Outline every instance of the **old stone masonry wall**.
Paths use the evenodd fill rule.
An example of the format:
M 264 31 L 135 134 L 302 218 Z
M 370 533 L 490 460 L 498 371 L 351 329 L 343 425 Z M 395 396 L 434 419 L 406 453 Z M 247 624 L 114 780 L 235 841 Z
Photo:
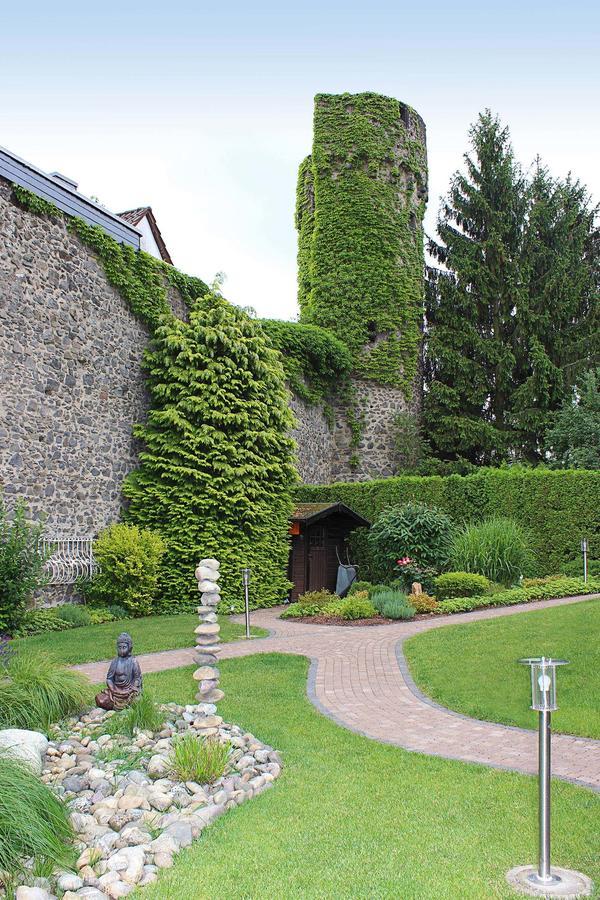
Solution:
M 50 530 L 77 534 L 94 533 L 119 517 L 122 478 L 137 464 L 137 448 L 132 436 L 132 424 L 143 419 L 148 404 L 140 364 L 149 334 L 128 309 L 117 291 L 109 285 L 100 264 L 65 224 L 21 209 L 12 199 L 11 185 L 0 177 L 0 487 L 8 502 L 23 497 L 35 517 L 46 516 Z

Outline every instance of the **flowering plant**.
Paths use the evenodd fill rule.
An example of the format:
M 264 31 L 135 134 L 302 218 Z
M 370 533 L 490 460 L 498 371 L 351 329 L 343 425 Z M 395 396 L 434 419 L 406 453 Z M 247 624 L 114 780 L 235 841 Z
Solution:
M 414 582 L 420 583 L 425 591 L 433 591 L 433 580 L 437 573 L 436 569 L 429 566 L 424 566 L 408 556 L 405 556 L 396 560 L 396 570 L 398 571 L 403 590 L 410 593 Z

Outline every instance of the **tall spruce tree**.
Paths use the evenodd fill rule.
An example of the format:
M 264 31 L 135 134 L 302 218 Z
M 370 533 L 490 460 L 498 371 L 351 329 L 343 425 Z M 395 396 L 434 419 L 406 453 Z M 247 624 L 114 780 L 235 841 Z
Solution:
M 191 608 L 199 601 L 194 571 L 200 557 L 217 557 L 221 562 L 223 600 L 227 610 L 232 605 L 240 608 L 242 601 L 241 568 L 251 566 L 255 598 L 260 606 L 270 606 L 284 598 L 289 585 L 286 576 L 289 547 L 288 531 L 296 476 L 293 443 L 289 434 L 293 422 L 279 353 L 272 349 L 259 324 L 214 292 L 193 303 L 188 323 L 169 316 L 156 330 L 145 361 L 151 405 L 146 424 L 135 427 L 135 434 L 143 441 L 139 468 L 124 483 L 124 492 L 129 501 L 128 520 L 161 533 L 167 544 L 159 581 L 159 604 L 164 611 Z
M 430 253 L 444 267 L 429 272 L 426 306 L 426 383 L 425 418 L 428 436 L 437 454 L 448 459 L 464 458 L 476 464 L 494 464 L 507 457 L 511 441 L 508 405 L 513 384 L 515 323 L 514 312 L 521 300 L 523 289 L 520 254 L 522 225 L 526 212 L 526 182 L 514 158 L 508 131 L 489 111 L 484 112 L 470 130 L 471 152 L 465 155 L 466 173 L 455 173 L 446 203 L 442 206 L 437 228 L 442 242 L 430 241 Z
M 537 462 L 544 457 L 543 437 L 553 411 L 562 404 L 578 374 L 598 362 L 598 238 L 594 223 L 595 215 L 585 188 L 570 178 L 565 181 L 554 180 L 538 160 L 529 183 L 514 160 L 508 132 L 489 111 L 481 115 L 470 131 L 472 153 L 466 155 L 466 174 L 456 173 L 437 225 L 442 243 L 431 242 L 430 251 L 444 268 L 430 270 L 427 289 L 426 386 L 425 415 L 428 435 L 438 456 L 452 460 L 463 458 L 478 464 L 494 464 L 508 458 Z

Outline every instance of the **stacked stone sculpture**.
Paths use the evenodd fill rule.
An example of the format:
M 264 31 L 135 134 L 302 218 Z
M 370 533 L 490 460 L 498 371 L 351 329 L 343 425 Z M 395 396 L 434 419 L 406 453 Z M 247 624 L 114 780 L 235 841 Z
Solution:
M 193 676 L 199 685 L 196 699 L 201 706 L 201 711 L 207 716 L 206 725 L 209 732 L 220 723 L 211 721 L 216 718 L 216 704 L 225 694 L 218 688 L 220 673 L 217 667 L 220 641 L 219 634 L 220 628 L 217 617 L 216 608 L 220 600 L 220 588 L 217 583 L 220 576 L 219 563 L 215 558 L 202 559 L 195 572 L 201 597 L 198 611 L 200 623 L 195 630 L 196 638 L 195 662 L 200 666 L 195 671 Z

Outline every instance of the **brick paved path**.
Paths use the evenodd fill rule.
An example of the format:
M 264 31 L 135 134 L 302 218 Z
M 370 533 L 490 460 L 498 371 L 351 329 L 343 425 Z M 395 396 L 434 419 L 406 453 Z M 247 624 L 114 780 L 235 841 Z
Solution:
M 475 720 L 447 710 L 424 697 L 415 687 L 405 665 L 401 647 L 404 639 L 416 633 L 446 625 L 517 614 L 522 611 L 578 602 L 591 597 L 574 597 L 506 608 L 483 610 L 473 613 L 369 627 L 320 626 L 278 619 L 278 609 L 252 612 L 252 623 L 270 629 L 269 637 L 223 644 L 221 658 L 240 657 L 256 653 L 277 652 L 305 655 L 312 659 L 308 688 L 309 698 L 320 710 L 343 726 L 377 740 L 391 743 L 413 751 L 532 773 L 537 772 L 537 737 L 535 732 Z M 600 741 L 557 734 L 553 736 L 553 774 L 563 779 L 578 782 L 600 792 Z M 143 672 L 154 672 L 192 664 L 192 649 L 182 649 L 138 656 Z M 95 682 L 101 682 L 106 675 L 108 661 L 75 667 Z

